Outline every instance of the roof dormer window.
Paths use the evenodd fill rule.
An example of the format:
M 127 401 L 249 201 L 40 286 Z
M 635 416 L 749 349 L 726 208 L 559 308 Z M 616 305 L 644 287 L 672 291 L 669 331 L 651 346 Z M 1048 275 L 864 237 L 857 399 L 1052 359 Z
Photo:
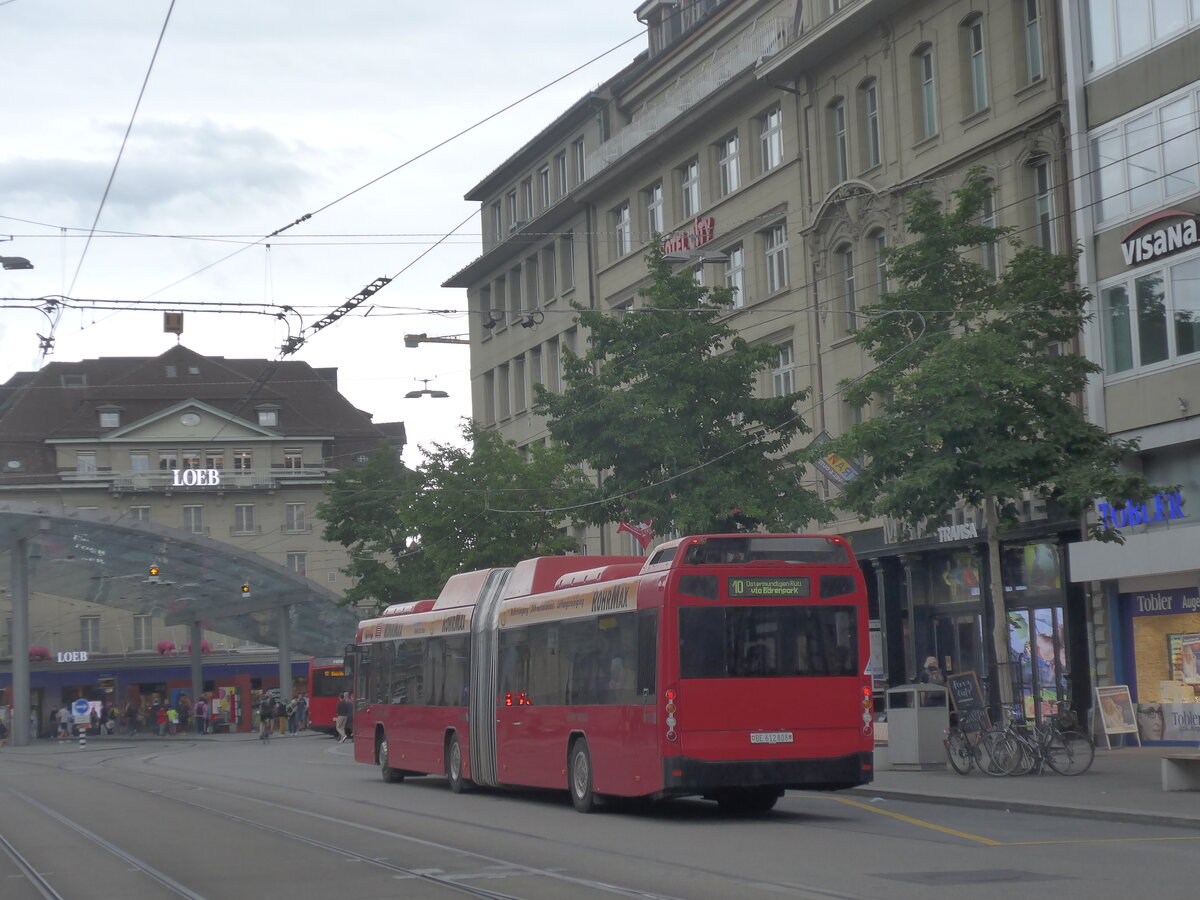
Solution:
M 121 409 L 118 407 L 103 407 L 98 410 L 99 424 L 100 428 L 116 428 L 120 426 L 121 422 Z
M 256 411 L 258 424 L 265 427 L 276 427 L 279 423 L 279 407 L 273 406 L 268 407 L 258 407 Z

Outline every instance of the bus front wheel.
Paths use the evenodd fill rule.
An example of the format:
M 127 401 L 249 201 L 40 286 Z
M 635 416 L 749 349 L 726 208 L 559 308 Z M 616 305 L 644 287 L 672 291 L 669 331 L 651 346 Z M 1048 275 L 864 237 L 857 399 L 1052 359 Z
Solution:
M 569 787 L 574 808 L 581 813 L 589 813 L 595 810 L 597 803 L 593 787 L 593 773 L 587 741 L 581 737 L 572 745 L 569 763 Z
M 400 770 L 393 768 L 389 765 L 388 743 L 386 739 L 381 739 L 378 744 L 377 752 L 381 774 L 383 781 L 389 783 L 397 783 L 403 781 L 404 777 L 404 773 Z

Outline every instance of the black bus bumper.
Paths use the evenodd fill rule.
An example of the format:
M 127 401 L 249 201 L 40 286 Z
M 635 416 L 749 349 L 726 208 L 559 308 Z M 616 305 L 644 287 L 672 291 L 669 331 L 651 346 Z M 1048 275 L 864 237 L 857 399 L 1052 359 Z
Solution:
M 663 794 L 669 796 L 704 794 L 736 788 L 770 787 L 782 789 L 825 790 L 838 790 L 870 783 L 873 779 L 873 753 L 859 752 L 836 758 L 790 760 L 749 760 L 710 762 L 687 757 L 668 757 L 663 760 Z

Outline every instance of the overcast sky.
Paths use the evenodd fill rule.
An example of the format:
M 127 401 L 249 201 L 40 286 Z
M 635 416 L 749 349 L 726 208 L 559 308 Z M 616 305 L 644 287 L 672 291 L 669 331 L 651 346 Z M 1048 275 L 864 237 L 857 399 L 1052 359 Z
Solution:
M 410 0 L 176 0 L 30 0 L 0 0 L 0 241 L 0 255 L 27 257 L 35 269 L 0 271 L 0 383 L 45 363 L 118 355 L 157 356 L 177 341 L 163 331 L 162 309 L 175 303 L 223 303 L 252 312 L 187 312 L 182 343 L 203 355 L 274 359 L 289 335 L 308 338 L 293 358 L 339 369 L 341 392 L 378 422 L 406 421 L 411 465 L 420 461 L 418 446 L 457 441 L 461 420 L 470 414 L 468 347 L 453 344 L 404 348 L 403 334 L 466 335 L 466 317 L 431 310 L 466 310 L 465 292 L 439 285 L 481 252 L 478 214 L 439 247 L 429 247 L 478 209 L 462 196 L 569 105 L 629 62 L 645 44 L 639 33 L 633 2 L 565 3 L 560 0 L 417 2 Z M 153 311 L 67 310 L 53 327 L 54 351 L 43 360 L 38 335 L 51 335 L 52 316 L 13 301 L 56 295 L 97 301 L 96 306 L 144 301 Z M 339 202 L 333 202 L 615 47 L 615 51 L 489 122 Z M 396 278 L 358 311 L 315 333 L 310 326 L 382 275 Z M 451 399 L 403 399 L 426 378 Z M 314 217 L 266 243 L 247 246 L 311 212 Z M 131 120 L 131 131 L 102 209 L 100 204 Z M 297 310 L 281 319 L 260 313 L 264 306 Z

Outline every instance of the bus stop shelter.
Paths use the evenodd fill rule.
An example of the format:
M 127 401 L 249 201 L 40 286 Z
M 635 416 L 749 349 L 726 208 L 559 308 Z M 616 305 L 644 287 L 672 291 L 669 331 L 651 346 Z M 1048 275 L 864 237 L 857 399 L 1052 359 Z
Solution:
M 140 614 L 162 617 L 167 625 L 189 625 L 193 696 L 199 696 L 203 685 L 201 631 L 205 626 L 237 638 L 279 647 L 280 685 L 289 680 L 292 650 L 312 656 L 339 655 L 358 622 L 354 609 L 340 605 L 340 596 L 298 573 L 249 551 L 180 530 L 119 516 L 34 502 L 4 501 L 0 503 L 0 555 L 8 555 L 8 566 L 0 565 L 0 584 L 12 597 L 13 712 L 9 740 L 18 747 L 29 743 L 29 605 L 32 594 L 66 597 Z

